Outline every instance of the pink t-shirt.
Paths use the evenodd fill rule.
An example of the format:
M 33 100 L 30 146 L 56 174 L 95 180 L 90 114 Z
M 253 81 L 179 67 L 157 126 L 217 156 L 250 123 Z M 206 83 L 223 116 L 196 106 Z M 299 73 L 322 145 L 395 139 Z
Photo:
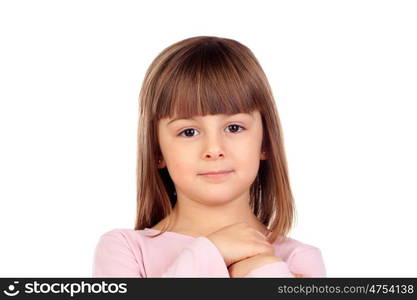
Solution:
M 139 277 L 143 278 L 150 277 L 225 277 L 230 278 L 227 267 L 221 254 L 215 244 L 205 237 L 195 237 L 173 232 L 166 232 L 155 238 L 147 237 L 161 231 L 148 228 L 143 230 L 123 229 L 114 229 L 103 234 L 100 238 L 95 249 L 93 267 L 93 277 Z M 281 244 L 277 241 L 273 244 L 276 256 L 280 257 L 283 261 L 271 263 L 252 270 L 244 277 L 294 277 L 293 273 L 303 274 L 304 277 L 325 277 L 326 273 L 320 249 L 316 247 L 302 243 L 294 239 L 289 238 Z

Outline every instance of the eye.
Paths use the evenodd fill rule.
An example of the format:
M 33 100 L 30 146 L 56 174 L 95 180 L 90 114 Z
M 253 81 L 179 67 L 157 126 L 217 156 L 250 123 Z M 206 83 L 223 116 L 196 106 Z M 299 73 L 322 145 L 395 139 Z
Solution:
M 232 124 L 227 126 L 229 128 L 235 128 L 231 131 L 234 132 L 240 132 L 239 130 L 235 131 L 236 127 L 237 129 L 242 128 L 241 132 L 242 131 L 246 129 L 243 127 L 243 126 L 235 124 Z
M 185 136 L 188 137 L 193 137 L 193 132 L 197 131 L 193 128 L 187 128 L 179 133 L 178 136 L 184 136 L 183 134 L 184 133 L 186 134 Z M 230 124 L 232 125 L 228 125 L 227 128 L 232 128 L 232 130 L 230 131 L 234 132 L 232 133 L 239 132 L 247 129 L 243 127 L 243 126 L 235 124 Z M 236 129 L 240 128 L 243 130 L 237 131 L 236 131 Z M 188 134 L 192 134 L 191 135 L 187 135 L 187 132 Z
M 179 136 L 183 136 L 182 132 L 183 133 L 186 133 L 186 136 L 189 137 L 190 137 L 190 135 L 187 135 L 191 133 L 191 137 L 192 135 L 193 137 L 192 132 L 193 132 L 196 130 L 192 128 L 187 128 L 189 129 L 186 129 L 181 132 L 180 132 Z

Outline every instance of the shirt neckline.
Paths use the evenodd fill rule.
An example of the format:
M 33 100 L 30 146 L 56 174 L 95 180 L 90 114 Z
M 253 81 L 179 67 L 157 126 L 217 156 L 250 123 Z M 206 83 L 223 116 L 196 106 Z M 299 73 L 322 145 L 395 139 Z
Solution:
M 166 231 L 162 234 L 166 234 L 180 237 L 190 239 L 194 239 L 198 237 L 195 237 L 188 235 L 175 232 L 170 231 Z M 161 230 L 154 229 L 150 228 L 144 228 L 144 230 L 149 231 L 161 232 Z

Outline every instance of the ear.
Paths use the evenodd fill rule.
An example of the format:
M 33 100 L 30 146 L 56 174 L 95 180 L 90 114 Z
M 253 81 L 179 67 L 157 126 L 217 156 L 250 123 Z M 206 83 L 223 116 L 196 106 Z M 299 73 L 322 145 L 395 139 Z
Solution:
M 260 158 L 261 160 L 265 160 L 269 158 L 268 157 L 266 153 L 266 151 L 262 151 L 264 152 L 261 152 Z
M 166 167 L 166 164 L 163 158 L 159 158 L 157 165 L 158 168 L 161 169 Z

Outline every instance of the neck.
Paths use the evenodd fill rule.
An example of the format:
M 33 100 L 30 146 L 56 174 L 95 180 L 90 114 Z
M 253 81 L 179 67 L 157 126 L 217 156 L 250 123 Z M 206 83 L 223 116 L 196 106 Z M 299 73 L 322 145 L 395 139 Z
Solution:
M 214 205 L 210 206 L 200 202 L 187 199 L 186 197 L 179 197 L 171 215 L 169 220 L 166 218 L 156 225 L 153 229 L 159 229 L 169 221 L 171 222 L 169 231 L 171 231 L 196 237 L 199 236 L 206 236 L 226 226 L 241 222 L 245 222 L 257 230 L 266 235 L 268 232 L 266 226 L 263 225 L 252 212 L 249 205 L 249 195 L 248 193 L 239 198 L 221 205 Z

